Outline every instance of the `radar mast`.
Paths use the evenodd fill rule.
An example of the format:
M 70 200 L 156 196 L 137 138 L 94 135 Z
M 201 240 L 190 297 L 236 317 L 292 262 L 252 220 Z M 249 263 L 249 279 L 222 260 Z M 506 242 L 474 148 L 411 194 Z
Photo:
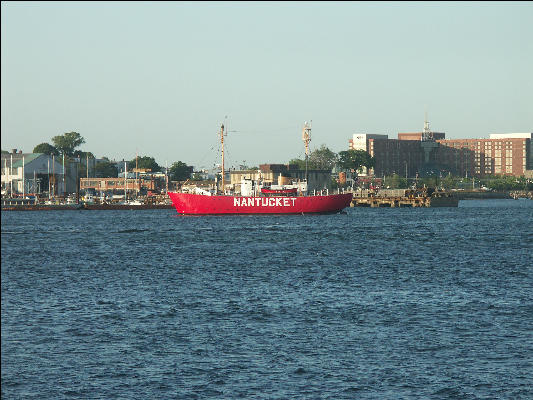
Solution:
M 309 148 L 309 144 L 311 140 L 311 124 L 306 121 L 303 128 L 302 135 L 302 140 L 304 141 L 305 147 L 305 175 L 306 183 L 308 180 L 308 164 Z

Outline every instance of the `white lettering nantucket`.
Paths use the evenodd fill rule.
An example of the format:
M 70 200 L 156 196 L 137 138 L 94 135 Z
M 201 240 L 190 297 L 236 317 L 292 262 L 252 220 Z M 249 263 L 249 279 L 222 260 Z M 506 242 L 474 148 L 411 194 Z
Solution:
M 286 207 L 295 206 L 296 198 L 272 198 L 274 197 L 266 198 L 252 197 L 248 198 L 244 198 L 234 197 L 233 202 L 234 206 L 253 207 L 260 207 L 258 206 L 267 207 Z M 292 204 L 290 203 L 292 200 Z

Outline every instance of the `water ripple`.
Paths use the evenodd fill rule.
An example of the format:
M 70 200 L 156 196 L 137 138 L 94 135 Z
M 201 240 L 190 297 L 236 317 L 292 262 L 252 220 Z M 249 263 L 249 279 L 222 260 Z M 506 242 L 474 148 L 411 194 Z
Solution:
M 345 215 L 315 216 L 177 217 L 172 210 L 135 211 L 2 213 L 2 358 L 2 398 L 167 398 L 416 399 L 533 398 L 529 372 L 533 367 L 533 243 L 533 209 L 502 202 L 495 208 L 471 204 L 453 209 L 349 209 Z

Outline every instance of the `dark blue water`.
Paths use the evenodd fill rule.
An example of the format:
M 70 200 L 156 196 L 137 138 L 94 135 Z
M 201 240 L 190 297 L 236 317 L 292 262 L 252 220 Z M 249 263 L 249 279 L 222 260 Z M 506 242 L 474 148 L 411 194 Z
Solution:
M 155 399 L 235 399 L 532 399 L 533 391 L 533 201 L 526 200 L 462 201 L 459 208 L 399 209 L 348 209 L 346 214 L 323 216 L 274 216 L 178 217 L 173 210 L 2 212 L 1 261 L 2 292 L 1 341 L 1 391 L 3 399 Z

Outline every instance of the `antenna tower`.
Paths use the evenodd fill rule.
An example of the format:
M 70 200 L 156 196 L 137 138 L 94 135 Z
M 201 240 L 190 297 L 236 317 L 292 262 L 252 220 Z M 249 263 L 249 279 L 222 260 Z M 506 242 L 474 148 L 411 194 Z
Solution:
M 429 140 L 433 140 L 433 135 L 429 127 L 429 122 L 427 118 L 427 111 L 425 114 L 424 130 L 423 131 L 422 140 L 426 141 Z
M 306 121 L 303 128 L 302 135 L 302 140 L 304 141 L 305 147 L 305 163 L 306 169 L 305 173 L 306 181 L 308 180 L 308 164 L 309 148 L 309 144 L 311 140 L 311 124 Z
M 303 142 L 304 140 L 306 157 L 309 155 L 309 144 L 311 140 L 311 125 L 306 121 L 303 128 L 302 135 Z
M 220 131 L 221 143 L 222 165 L 221 165 L 222 185 L 222 194 L 224 194 L 225 190 L 225 182 L 224 163 L 224 134 L 225 136 L 224 129 L 224 124 L 222 124 L 221 127 Z

